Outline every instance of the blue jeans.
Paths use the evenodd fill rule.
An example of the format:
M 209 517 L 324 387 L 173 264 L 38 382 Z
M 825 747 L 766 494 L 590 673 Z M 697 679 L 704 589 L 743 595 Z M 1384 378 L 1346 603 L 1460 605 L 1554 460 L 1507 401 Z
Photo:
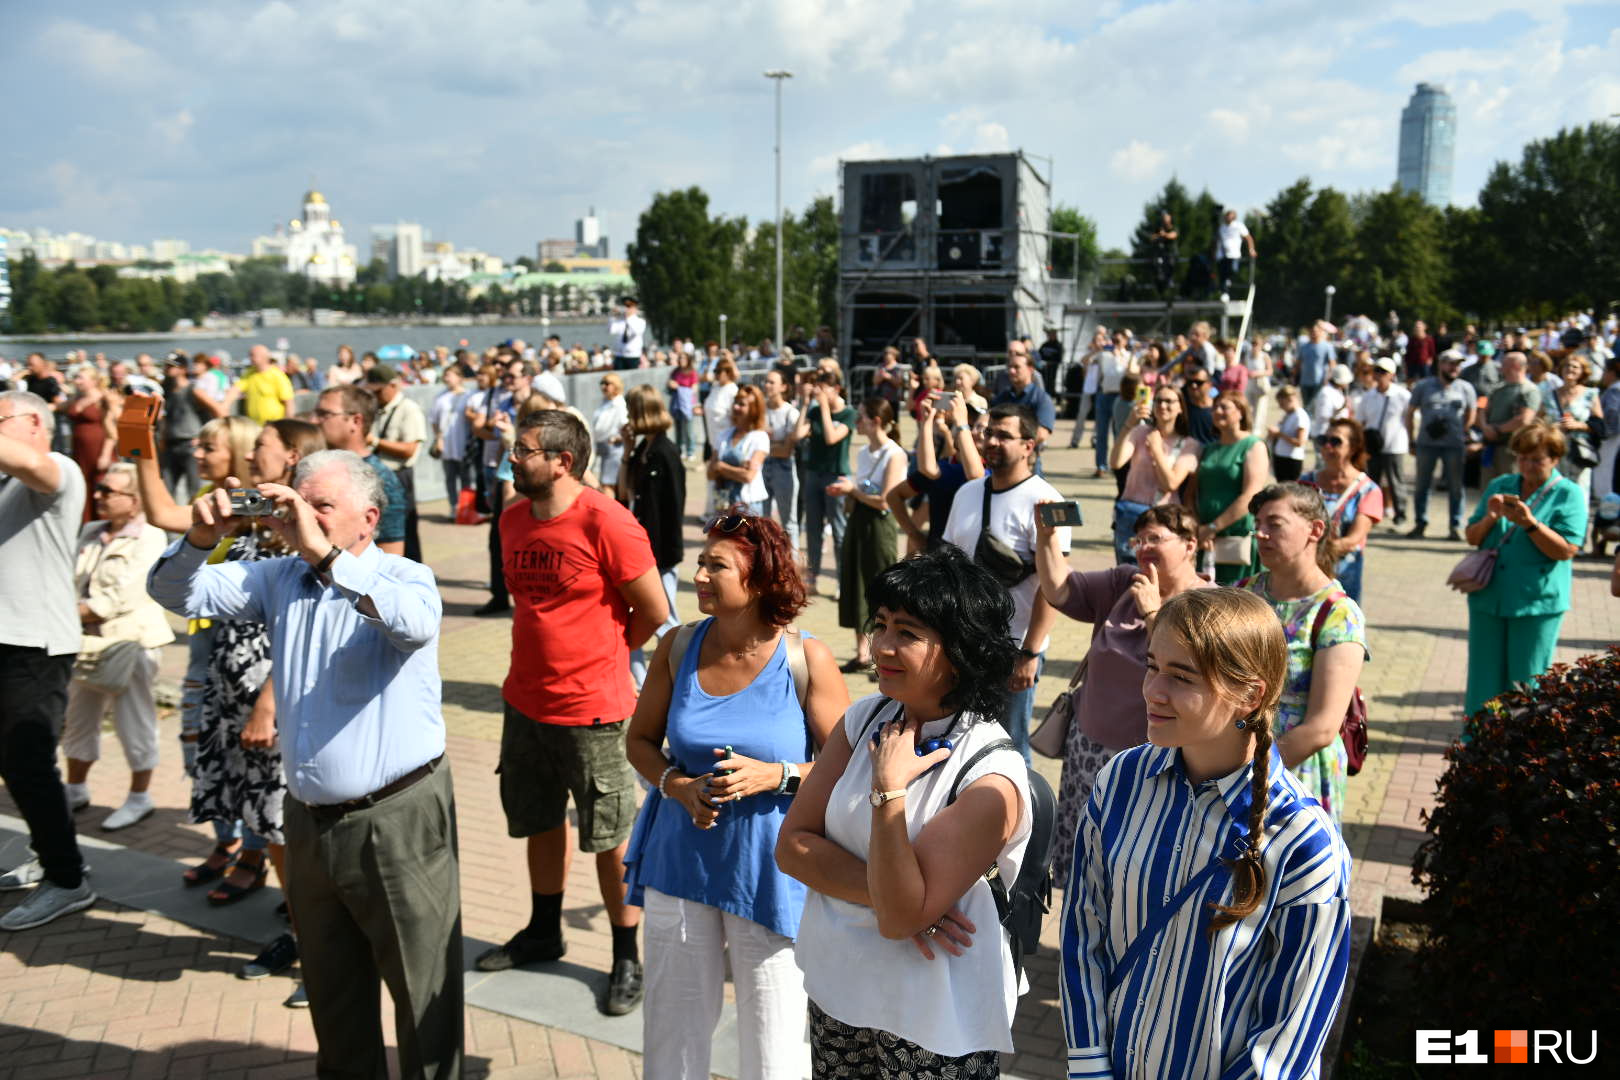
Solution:
M 1461 448 L 1435 448 L 1419 446 L 1416 450 L 1416 489 L 1414 497 L 1415 524 L 1420 527 L 1426 525 L 1428 501 L 1436 464 L 1441 465 L 1442 479 L 1448 494 L 1450 527 L 1461 530 L 1464 523 L 1463 463 L 1465 451 Z
M 692 417 L 677 413 L 673 415 L 675 442 L 682 457 L 690 457 L 694 451 L 694 445 L 692 433 Z
M 452 460 L 447 458 L 441 458 L 441 462 L 444 478 L 449 515 L 453 518 L 456 512 L 460 493 L 463 489 L 473 487 L 473 462 L 465 459 Z
M 808 470 L 806 476 L 804 530 L 809 572 L 812 577 L 819 575 L 821 570 L 824 524 L 830 524 L 833 532 L 833 550 L 835 562 L 835 574 L 841 573 L 842 547 L 846 524 L 844 496 L 830 496 L 825 493 L 825 487 L 840 478 L 841 474 Z
M 1094 439 L 1096 447 L 1095 467 L 1099 470 L 1108 468 L 1109 452 L 1109 445 L 1113 407 L 1118 397 L 1118 393 L 1097 393 L 1095 406 L 1097 421 L 1094 428 Z
M 764 505 L 767 513 L 774 512 L 787 534 L 791 545 L 797 550 L 799 538 L 798 485 L 795 463 L 792 458 L 780 458 L 767 456 L 762 465 L 763 478 L 767 491 L 767 498 Z
M 1123 499 L 1117 499 L 1114 506 L 1113 529 L 1113 541 L 1117 564 L 1136 564 L 1136 557 L 1128 545 L 1134 536 L 1136 520 L 1151 507 L 1147 505 Z
M 1031 761 L 1029 736 L 1036 691 L 1044 664 L 1044 652 L 1037 656 L 1035 680 L 1026 690 L 1013 692 L 1009 698 L 1006 726 L 1011 739 L 1028 765 Z
M 1365 558 L 1365 548 L 1342 557 L 1336 568 L 1336 577 L 1347 596 L 1359 606 L 1362 602 L 1363 573 Z
M 661 572 L 660 576 L 668 602 L 668 617 L 655 633 L 654 646 L 670 629 L 680 626 L 680 621 L 676 609 L 676 594 L 678 579 L 678 568 L 673 567 Z M 643 648 L 637 648 L 630 653 L 630 673 L 639 694 L 646 675 L 649 652 Z

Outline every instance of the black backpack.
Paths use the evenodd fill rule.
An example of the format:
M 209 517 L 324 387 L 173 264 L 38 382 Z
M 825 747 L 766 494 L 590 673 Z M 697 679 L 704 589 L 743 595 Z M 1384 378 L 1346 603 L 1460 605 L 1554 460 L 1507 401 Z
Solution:
M 1031 805 L 1032 827 L 1019 873 L 1009 889 L 994 862 L 983 876 L 990 886 L 1001 924 L 1007 931 L 1015 972 L 1023 972 L 1023 957 L 1035 954 L 1038 948 L 1042 918 L 1050 910 L 1052 886 L 1051 863 L 1056 834 L 1058 810 L 1055 794 L 1046 779 L 1030 766 L 1027 775 Z M 989 754 L 1003 749 L 1016 750 L 1015 744 L 1007 739 L 998 739 L 975 752 L 958 772 L 947 800 L 947 807 L 955 801 L 962 778 L 981 760 Z

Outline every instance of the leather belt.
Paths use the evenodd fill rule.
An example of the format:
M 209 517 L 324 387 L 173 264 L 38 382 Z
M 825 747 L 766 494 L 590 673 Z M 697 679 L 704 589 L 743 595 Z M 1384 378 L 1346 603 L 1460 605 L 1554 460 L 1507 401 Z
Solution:
M 408 789 L 437 770 L 444 759 L 442 752 L 439 756 L 425 763 L 386 785 L 367 795 L 340 803 L 320 805 L 304 804 L 313 816 L 324 821 L 338 820 L 354 812 L 370 808 L 383 800 Z

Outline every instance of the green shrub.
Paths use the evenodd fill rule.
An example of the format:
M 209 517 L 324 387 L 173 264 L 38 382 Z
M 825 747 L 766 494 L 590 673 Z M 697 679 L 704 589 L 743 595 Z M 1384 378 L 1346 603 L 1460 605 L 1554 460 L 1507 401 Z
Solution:
M 1606 653 L 1552 668 L 1531 687 L 1515 688 L 1470 719 L 1471 741 L 1453 745 L 1432 815 L 1426 815 L 1427 838 L 1415 857 L 1413 879 L 1428 892 L 1423 906 L 1434 937 L 1419 959 L 1426 991 L 1445 1016 L 1481 1027 L 1601 1028 L 1620 995 L 1620 645 Z

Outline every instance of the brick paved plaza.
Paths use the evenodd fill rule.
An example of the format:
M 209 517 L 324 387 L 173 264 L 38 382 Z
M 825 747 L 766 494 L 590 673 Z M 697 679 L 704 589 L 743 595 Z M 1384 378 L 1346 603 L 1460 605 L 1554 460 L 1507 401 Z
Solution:
M 283 927 L 273 913 L 280 894 L 271 887 L 233 908 L 216 911 L 180 884 L 180 871 L 210 850 L 209 830 L 185 823 L 188 788 L 179 767 L 173 709 L 164 711 L 164 761 L 152 786 L 158 812 L 131 830 L 103 835 L 95 824 L 121 802 L 128 775 L 111 734 L 90 783 L 94 802 L 78 819 L 100 904 L 44 928 L 0 937 L 0 1080 L 54 1077 L 312 1077 L 314 1041 L 308 1013 L 282 1007 L 294 984 L 285 976 L 244 982 L 234 972 Z M 1413 895 L 1409 868 L 1448 742 L 1458 727 L 1466 661 L 1466 612 L 1463 598 L 1445 589 L 1445 576 L 1464 548 L 1444 541 L 1407 541 L 1379 529 L 1367 558 L 1366 601 L 1373 658 L 1363 677 L 1373 734 L 1368 766 L 1351 784 L 1344 828 L 1355 859 L 1357 913 L 1369 927 L 1384 894 Z M 424 546 L 444 591 L 445 617 L 440 657 L 460 824 L 464 919 L 469 957 L 526 922 L 529 905 L 522 844 L 507 838 L 493 778 L 510 623 L 469 614 L 486 599 L 485 530 L 444 525 L 439 504 L 424 522 Z M 546 972 L 468 973 L 467 1075 L 502 1077 L 629 1077 L 640 1075 L 640 1015 L 610 1021 L 593 1006 L 609 960 L 609 940 L 589 858 L 575 858 L 565 909 L 569 956 Z M 1053 951 L 1047 948 L 1031 961 L 1032 991 L 1022 1002 L 1014 1032 L 1019 1054 L 1003 1068 L 1021 1077 L 1061 1077 L 1063 1052 Z M 1091 480 L 1091 451 L 1058 450 L 1048 455 L 1048 477 L 1083 503 L 1088 524 L 1078 531 L 1073 560 L 1080 569 L 1108 566 L 1112 479 Z M 1620 640 L 1620 601 L 1608 597 L 1608 564 L 1581 559 L 1576 565 L 1573 609 L 1564 624 L 1559 659 L 1568 659 Z M 1089 629 L 1060 617 L 1038 699 L 1047 703 L 1065 683 L 1086 646 Z M 829 580 L 801 624 L 830 642 L 840 662 L 853 654 L 852 634 L 838 629 Z M 22 861 L 26 838 L 10 799 L 0 794 L 0 867 Z M 716 1044 L 715 1070 L 735 1076 L 729 1013 Z M 167 649 L 162 682 L 174 687 L 185 664 L 182 644 Z M 688 570 L 683 570 L 679 611 L 688 619 L 697 613 Z M 699 506 L 701 473 L 689 473 L 690 507 Z M 860 675 L 849 679 L 852 698 L 867 694 L 872 684 Z M 1047 939 L 1055 946 L 1057 919 L 1047 920 Z M 1043 763 L 1055 785 L 1059 767 Z

